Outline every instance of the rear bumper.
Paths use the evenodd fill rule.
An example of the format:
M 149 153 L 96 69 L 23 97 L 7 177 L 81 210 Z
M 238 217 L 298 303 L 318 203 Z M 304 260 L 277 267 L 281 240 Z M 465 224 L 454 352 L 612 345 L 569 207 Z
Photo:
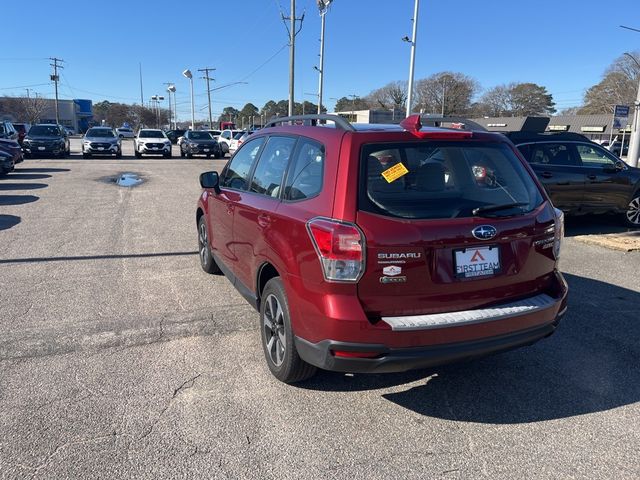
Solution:
M 357 373 L 383 373 L 400 372 L 471 360 L 477 358 L 514 349 L 523 346 L 530 345 L 543 338 L 550 336 L 555 330 L 566 311 L 566 306 L 552 322 L 540 326 L 503 335 L 469 341 L 405 348 L 392 348 L 379 344 L 350 343 L 331 340 L 324 340 L 317 343 L 311 343 L 299 337 L 295 338 L 296 347 L 301 358 L 305 361 L 320 368 L 333 371 Z M 337 355 L 359 355 L 375 356 L 375 358 L 360 358 L 337 356 L 334 352 L 345 352 Z

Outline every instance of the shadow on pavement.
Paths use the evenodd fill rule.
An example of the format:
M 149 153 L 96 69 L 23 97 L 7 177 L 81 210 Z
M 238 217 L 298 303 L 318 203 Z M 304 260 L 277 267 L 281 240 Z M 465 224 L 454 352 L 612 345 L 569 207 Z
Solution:
M 16 168 L 13 172 L 20 173 L 32 172 L 35 173 L 48 173 L 65 172 L 69 172 L 70 170 L 71 169 L 61 168 Z
M 334 391 L 355 391 L 397 387 L 410 382 L 422 382 L 405 391 L 383 394 L 383 398 L 422 415 L 456 421 L 496 424 L 529 423 L 605 411 L 640 401 L 640 371 L 638 367 L 640 328 L 637 311 L 640 304 L 640 293 L 603 282 L 572 275 L 565 275 L 570 286 L 569 309 L 556 334 L 534 345 L 469 363 L 439 367 L 426 371 L 401 374 L 347 376 L 323 371 L 307 382 L 300 384 L 300 388 Z
M 31 190 L 40 189 L 48 187 L 48 185 L 43 183 L 0 183 L 0 191 L 15 190 Z
M 628 227 L 623 223 L 622 216 L 610 215 L 585 215 L 581 216 L 565 217 L 565 237 L 571 237 L 581 235 L 606 234 L 632 232 L 637 230 Z
M 49 178 L 52 176 L 47 174 L 41 173 L 23 173 L 21 172 L 15 173 L 15 170 L 14 173 L 10 173 L 6 178 L 13 180 L 39 180 Z
M 21 222 L 21 217 L 12 215 L 8 215 L 0 214 L 0 231 L 9 229 L 18 224 Z
M 10 205 L 18 205 L 30 203 L 37 201 L 39 197 L 31 195 L 0 195 L 0 204 L 5 206 Z
M 50 262 L 73 261 L 103 260 L 114 259 L 123 259 L 146 258 L 162 257 L 185 256 L 194 256 L 198 255 L 199 251 L 189 251 L 187 252 L 171 252 L 149 253 L 127 254 L 99 255 L 73 256 L 51 257 L 13 258 L 15 259 L 0 259 L 0 264 L 38 263 Z

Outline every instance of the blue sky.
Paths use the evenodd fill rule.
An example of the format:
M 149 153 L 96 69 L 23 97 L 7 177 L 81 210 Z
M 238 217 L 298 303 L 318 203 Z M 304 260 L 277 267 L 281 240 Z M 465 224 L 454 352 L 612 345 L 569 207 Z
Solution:
M 246 81 L 212 92 L 214 114 L 229 105 L 239 108 L 250 101 L 260 108 L 267 101 L 288 98 L 288 61 L 287 34 L 279 12 L 289 13 L 290 0 L 193 0 L 182 3 L 171 1 L 113 0 L 102 2 L 59 0 L 52 2 L 6 2 L 2 7 L 4 48 L 0 54 L 0 95 L 24 95 L 26 86 L 44 96 L 53 97 L 48 56 L 65 59 L 60 88 L 60 97 L 140 103 L 138 67 L 142 63 L 144 97 L 165 93 L 164 81 L 176 83 L 178 110 L 181 119 L 190 117 L 189 82 L 180 73 L 186 68 L 215 67 L 213 88 Z M 548 88 L 560 109 L 580 104 L 585 90 L 600 80 L 606 67 L 623 52 L 640 50 L 640 34 L 620 28 L 619 24 L 640 28 L 640 2 L 630 1 L 618 7 L 595 0 L 479 1 L 448 1 L 420 0 L 415 79 L 420 79 L 442 70 L 458 71 L 474 77 L 485 88 L 514 81 L 535 82 Z M 411 33 L 414 0 L 335 0 L 327 16 L 325 63 L 325 104 L 331 109 L 337 97 L 353 94 L 363 96 L 386 83 L 408 78 L 410 47 L 400 38 Z M 307 13 L 296 44 L 296 100 L 316 101 L 317 73 L 312 67 L 318 63 L 320 21 L 315 0 L 297 0 L 297 14 Z M 206 89 L 204 80 L 195 77 L 196 118 L 206 117 Z

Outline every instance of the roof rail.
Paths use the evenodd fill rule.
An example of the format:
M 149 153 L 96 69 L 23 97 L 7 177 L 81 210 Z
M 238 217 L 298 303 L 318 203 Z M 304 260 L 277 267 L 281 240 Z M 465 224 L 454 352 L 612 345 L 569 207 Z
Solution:
M 316 126 L 318 120 L 333 121 L 336 127 L 348 131 L 355 131 L 355 129 L 347 120 L 340 116 L 327 114 L 308 114 L 306 115 L 300 115 L 274 118 L 268 121 L 264 128 L 266 128 L 291 121 L 297 122 L 302 121 L 304 125 Z
M 423 125 L 428 126 L 466 130 L 487 132 L 488 130 L 481 125 L 465 117 L 452 116 L 420 115 L 420 119 Z

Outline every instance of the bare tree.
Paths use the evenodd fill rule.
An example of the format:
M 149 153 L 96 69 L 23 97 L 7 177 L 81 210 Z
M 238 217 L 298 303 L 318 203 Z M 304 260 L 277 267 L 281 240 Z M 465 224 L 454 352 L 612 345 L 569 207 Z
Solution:
M 479 85 L 476 80 L 468 76 L 458 72 L 440 72 L 424 79 L 418 80 L 415 87 L 416 91 L 417 107 L 425 113 L 450 115 L 455 114 L 463 115 L 470 111 L 471 103 L 472 98 L 479 89 Z
M 545 87 L 532 83 L 511 83 L 509 84 L 499 85 L 490 89 L 481 97 L 480 101 L 475 110 L 489 116 L 529 116 L 548 115 L 556 112 L 553 100 L 552 95 L 548 93 Z
M 489 116 L 497 117 L 510 114 L 511 106 L 511 94 L 510 94 L 513 84 L 509 85 L 499 85 L 488 90 L 481 96 L 479 104 L 483 114 Z
M 385 109 L 404 109 L 407 98 L 407 81 L 394 81 L 396 82 L 391 82 L 384 86 L 371 92 L 366 98 L 366 101 L 372 106 Z
M 24 113 L 24 117 L 26 121 L 32 124 L 38 123 L 41 120 L 43 112 L 47 109 L 47 102 L 44 98 L 36 96 L 37 97 L 24 97 L 20 98 L 20 102 Z

